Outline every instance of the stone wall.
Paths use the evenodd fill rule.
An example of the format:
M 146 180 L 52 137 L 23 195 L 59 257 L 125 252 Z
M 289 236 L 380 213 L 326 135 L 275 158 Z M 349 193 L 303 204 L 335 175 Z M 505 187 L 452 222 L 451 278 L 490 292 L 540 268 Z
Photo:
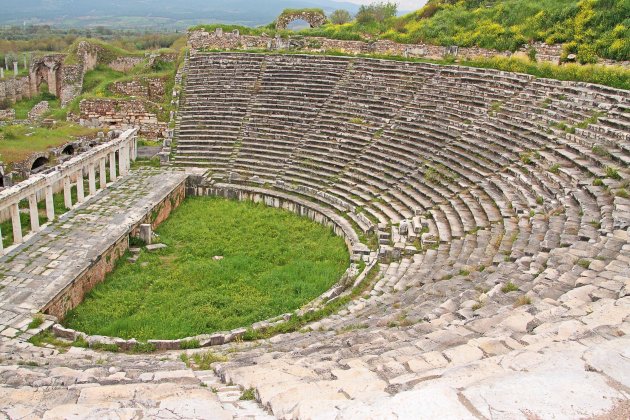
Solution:
M 75 98 L 81 94 L 83 82 L 84 70 L 82 65 L 73 65 L 71 66 L 65 66 L 61 68 L 61 88 L 60 86 L 59 96 L 62 106 L 65 106 Z
M 146 107 L 145 102 L 138 100 L 87 99 L 81 101 L 80 108 L 79 123 L 85 126 L 97 128 L 106 128 L 120 130 L 125 130 L 135 127 L 139 127 L 139 135 L 153 139 L 166 137 L 168 132 L 168 127 L 167 123 L 159 122 L 156 114 L 149 111 Z
M 8 100 L 13 103 L 22 99 L 32 97 L 31 93 L 29 77 L 25 76 L 24 77 L 10 78 L 0 80 L 0 101 Z
M 13 109 L 10 109 L 6 110 L 0 110 L 0 121 L 7 121 L 14 120 L 15 118 L 15 110 Z
M 41 118 L 49 109 L 49 105 L 48 101 L 42 101 L 37 104 L 29 111 L 28 116 L 29 120 L 33 120 Z
M 331 227 L 336 235 L 343 238 L 353 259 L 358 260 L 362 254 L 369 253 L 368 249 L 359 241 L 358 237 L 351 224 L 342 217 L 338 216 L 335 212 L 318 204 L 283 192 L 270 190 L 263 188 L 232 184 L 208 184 L 204 177 L 192 177 L 188 179 L 186 196 L 216 196 L 241 201 L 252 201 L 256 203 L 263 203 L 270 207 L 281 208 L 312 220 L 325 226 Z
M 536 57 L 538 61 L 546 61 L 559 62 L 562 52 L 563 47 L 561 44 L 549 45 L 543 42 L 539 42 L 525 45 L 519 49 L 519 52 L 527 54 L 532 47 L 536 52 Z
M 512 52 L 491 50 L 475 47 L 447 47 L 424 44 L 402 44 L 387 40 L 380 40 L 372 42 L 354 41 L 330 39 L 321 37 L 293 37 L 287 38 L 263 36 L 254 36 L 240 35 L 237 31 L 226 33 L 218 29 L 211 33 L 201 30 L 191 31 L 188 35 L 188 44 L 193 50 L 208 49 L 263 49 L 272 50 L 293 49 L 311 52 L 338 51 L 350 54 L 370 54 L 393 55 L 406 57 L 440 59 L 449 55 L 467 58 L 502 56 L 511 56 Z M 539 61 L 550 61 L 558 63 L 560 58 L 561 46 L 550 46 L 540 43 L 532 46 L 541 52 L 537 54 Z M 529 50 L 529 45 L 524 50 Z
M 165 93 L 165 89 L 166 81 L 161 78 L 142 78 L 124 82 L 117 82 L 111 85 L 110 90 L 114 93 L 127 96 L 134 96 L 161 101 Z
M 116 71 L 121 72 L 127 72 L 134 68 L 134 67 L 146 59 L 142 56 L 132 56 L 130 57 L 118 57 L 109 63 L 108 67 Z

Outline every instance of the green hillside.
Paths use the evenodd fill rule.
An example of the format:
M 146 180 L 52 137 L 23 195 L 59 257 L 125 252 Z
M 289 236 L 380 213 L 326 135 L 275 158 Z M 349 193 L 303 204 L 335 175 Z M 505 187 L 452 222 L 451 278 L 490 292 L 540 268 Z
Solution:
M 344 39 L 387 39 L 404 43 L 416 43 L 423 42 L 440 45 L 476 46 L 493 49 L 514 51 L 531 41 L 541 41 L 550 44 L 565 43 L 565 54 L 576 53 L 580 62 L 584 63 L 596 61 L 596 56 L 618 60 L 630 60 L 630 0 L 430 0 L 425 7 L 402 17 L 369 18 L 363 17 L 342 25 L 329 24 L 314 30 L 307 30 L 302 33 Z

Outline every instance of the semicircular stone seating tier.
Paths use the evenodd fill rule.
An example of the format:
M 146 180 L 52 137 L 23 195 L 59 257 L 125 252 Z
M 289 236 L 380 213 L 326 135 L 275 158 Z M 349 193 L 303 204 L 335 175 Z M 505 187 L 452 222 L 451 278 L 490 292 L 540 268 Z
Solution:
M 213 347 L 211 352 L 229 355 L 229 361 L 195 372 L 185 367 L 177 351 L 150 355 L 116 354 L 72 347 L 65 353 L 10 338 L 14 332 L 0 331 L 0 411 L 8 417 L 42 417 L 49 418 L 122 416 L 201 418 L 266 418 L 254 401 L 238 401 L 242 389 L 253 389 L 256 399 L 277 418 L 417 418 L 627 418 L 630 377 L 628 350 L 630 346 L 630 204 L 630 92 L 601 86 L 543 79 L 485 69 L 341 57 L 220 53 L 192 55 L 186 64 L 187 75 L 176 126 L 175 165 L 207 169 L 212 184 L 258 186 L 313 201 L 349 219 L 362 236 L 375 235 L 380 249 L 365 257 L 380 260 L 370 287 L 338 312 L 295 331 L 255 342 Z
M 621 360 L 619 349 L 628 345 L 630 255 L 628 182 L 630 178 L 630 93 L 608 87 L 544 79 L 486 69 L 354 58 L 220 53 L 192 55 L 178 124 L 175 164 L 209 167 L 214 181 L 265 185 L 317 201 L 352 219 L 361 231 L 379 235 L 381 264 L 374 288 L 340 313 L 309 326 L 309 331 L 278 336 L 259 348 L 243 352 L 219 369 L 225 380 L 256 388 L 258 398 L 279 416 L 306 418 L 319 415 L 366 417 L 431 411 L 431 403 L 417 401 L 435 399 L 435 417 L 492 416 L 492 412 L 521 415 L 524 409 L 542 417 L 611 411 L 615 403 L 597 405 L 591 388 L 618 401 L 619 391 L 601 384 L 612 378 L 628 387 L 628 363 L 618 370 L 601 359 Z M 509 394 L 521 383 L 531 404 L 519 406 Z M 545 391 L 572 403 L 544 406 Z M 590 384 L 589 389 L 556 379 L 562 374 Z M 389 259 L 386 250 L 402 249 L 401 259 Z
M 291 23 L 298 20 L 302 20 L 308 23 L 311 28 L 316 28 L 326 23 L 326 17 L 324 13 L 319 11 L 297 11 L 291 12 L 284 13 L 279 16 L 276 21 L 276 30 L 286 30 Z

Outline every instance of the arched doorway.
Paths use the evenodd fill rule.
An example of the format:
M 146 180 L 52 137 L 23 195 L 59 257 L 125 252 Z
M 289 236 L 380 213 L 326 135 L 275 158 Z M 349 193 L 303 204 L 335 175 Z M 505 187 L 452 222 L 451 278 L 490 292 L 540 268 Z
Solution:
M 71 156 L 75 154 L 75 150 L 74 145 L 70 144 L 71 145 L 68 145 L 63 149 L 62 154 L 66 155 Z
M 43 156 L 36 158 L 31 167 L 31 173 L 35 173 L 39 172 L 44 169 L 47 164 L 49 163 L 49 159 L 44 156 Z
M 297 19 L 292 21 L 287 25 L 287 29 L 290 30 L 294 31 L 298 31 L 311 28 L 311 27 L 310 23 L 305 20 L 301 19 Z

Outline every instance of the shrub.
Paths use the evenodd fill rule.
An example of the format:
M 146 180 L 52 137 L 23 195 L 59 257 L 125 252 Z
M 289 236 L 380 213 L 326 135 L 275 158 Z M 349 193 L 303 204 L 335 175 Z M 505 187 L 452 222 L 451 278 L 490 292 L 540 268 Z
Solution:
M 537 52 L 535 48 L 533 47 L 529 47 L 527 55 L 528 55 L 528 59 L 532 62 L 537 62 Z
M 529 296 L 523 295 L 518 298 L 513 305 L 515 308 L 518 307 L 531 304 L 531 299 Z
M 616 196 L 619 197 L 627 199 L 630 198 L 630 195 L 626 189 L 621 189 L 616 192 Z
M 616 168 L 609 166 L 608 165 L 605 169 L 607 177 L 616 180 L 621 180 L 621 176 L 620 176 L 618 171 Z
M 592 64 L 598 61 L 597 55 L 594 46 L 591 44 L 582 44 L 578 46 L 577 56 L 577 60 L 582 64 Z
M 592 152 L 597 155 L 603 157 L 609 156 L 609 152 L 603 147 L 599 145 L 596 145 L 592 147 Z
M 520 290 L 519 289 L 519 287 L 515 284 L 510 281 L 504 285 L 501 289 L 501 290 L 503 293 L 507 293 Z
M 588 269 L 590 265 L 590 261 L 585 259 L 581 259 L 577 261 L 577 265 L 578 265 L 583 268 Z
M 243 391 L 243 392 L 240 398 L 238 399 L 243 400 L 254 400 L 255 398 L 255 393 L 253 388 L 249 388 L 249 389 Z

